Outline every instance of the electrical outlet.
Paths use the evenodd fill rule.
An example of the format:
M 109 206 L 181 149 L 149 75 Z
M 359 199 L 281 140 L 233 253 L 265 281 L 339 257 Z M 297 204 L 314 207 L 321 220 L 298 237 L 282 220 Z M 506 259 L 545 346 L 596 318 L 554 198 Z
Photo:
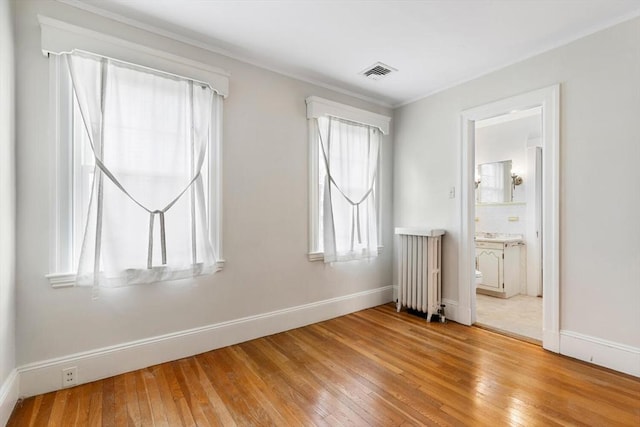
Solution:
M 77 383 L 77 367 L 70 367 L 62 370 L 62 387 L 71 387 L 76 385 Z
M 450 199 L 454 199 L 455 197 L 455 186 L 451 187 L 450 186 L 449 193 L 449 197 Z

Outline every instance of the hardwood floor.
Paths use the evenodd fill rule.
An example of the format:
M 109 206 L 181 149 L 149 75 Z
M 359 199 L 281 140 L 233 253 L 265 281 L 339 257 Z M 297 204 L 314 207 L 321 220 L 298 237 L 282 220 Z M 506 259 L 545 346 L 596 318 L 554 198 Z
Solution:
M 480 329 L 449 322 L 428 324 L 422 319 L 403 313 L 396 313 L 393 305 L 389 304 L 305 327 L 76 387 L 25 399 L 17 405 L 8 426 L 75 425 L 79 426 L 162 425 L 221 425 L 334 426 L 347 424 L 388 426 L 429 425 L 531 425 L 640 426 L 640 379 L 610 371 L 547 352 L 539 347 Z

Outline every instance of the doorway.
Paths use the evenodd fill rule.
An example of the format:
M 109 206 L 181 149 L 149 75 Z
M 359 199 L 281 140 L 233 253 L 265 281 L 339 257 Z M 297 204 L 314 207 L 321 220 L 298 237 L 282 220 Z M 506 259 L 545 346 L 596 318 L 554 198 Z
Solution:
M 541 196 L 542 180 L 542 111 L 541 106 L 526 110 L 512 111 L 507 114 L 475 122 L 475 176 L 474 180 L 475 194 L 474 235 L 475 239 L 476 325 L 537 344 L 542 345 L 542 315 L 541 234 L 542 200 Z
M 461 323 L 470 325 L 477 322 L 476 276 L 475 272 L 476 246 L 475 234 L 476 174 L 476 157 L 475 148 L 476 124 L 484 120 L 505 116 L 511 113 L 540 108 L 542 127 L 539 144 L 541 148 L 541 196 L 542 203 L 541 228 L 542 292 L 544 296 L 542 303 L 542 345 L 547 350 L 559 352 L 559 185 L 559 84 L 549 87 L 476 107 L 462 112 L 461 165 L 461 187 L 460 209 L 461 231 L 459 250 L 459 315 Z

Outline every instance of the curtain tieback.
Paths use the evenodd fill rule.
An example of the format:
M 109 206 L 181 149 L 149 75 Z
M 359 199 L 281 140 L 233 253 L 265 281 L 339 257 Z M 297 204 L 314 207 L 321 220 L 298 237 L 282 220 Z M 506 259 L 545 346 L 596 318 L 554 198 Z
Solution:
M 148 253 L 147 268 L 150 269 L 152 268 L 153 260 L 153 244 L 154 238 L 153 234 L 154 228 L 154 221 L 155 215 L 158 215 L 160 219 L 161 248 L 162 256 L 162 265 L 166 265 L 167 261 L 166 247 L 165 226 L 165 212 L 160 210 L 150 211 L 149 228 L 149 234 Z
M 354 243 L 355 234 L 357 233 L 358 244 L 362 244 L 361 230 L 360 219 L 360 206 L 361 202 L 356 204 L 352 204 L 352 213 L 351 236 L 351 249 L 353 252 L 355 241 Z
M 149 225 L 149 236 L 148 253 L 147 268 L 152 269 L 153 253 L 153 235 L 155 214 L 160 216 L 162 261 L 162 265 L 167 265 L 167 259 L 165 225 L 165 212 L 171 208 L 193 184 L 201 175 L 200 169 L 178 195 L 168 204 L 161 210 L 150 210 L 132 196 L 97 156 L 94 155 L 96 165 L 109 179 L 112 183 L 124 193 L 127 197 L 144 210 L 150 214 Z
M 355 244 L 355 237 L 357 232 L 358 244 L 362 244 L 362 240 L 360 218 L 360 205 L 373 193 L 375 182 L 375 177 L 366 193 L 362 196 L 358 202 L 354 202 L 351 198 L 347 196 L 337 184 L 331 175 L 328 176 L 330 182 L 352 207 L 351 235 L 351 250 L 353 251 Z

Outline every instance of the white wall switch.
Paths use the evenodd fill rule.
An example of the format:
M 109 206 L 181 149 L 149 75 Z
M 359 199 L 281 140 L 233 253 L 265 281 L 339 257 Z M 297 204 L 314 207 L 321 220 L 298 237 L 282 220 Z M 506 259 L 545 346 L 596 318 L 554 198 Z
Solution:
M 455 186 L 451 187 L 450 188 L 449 193 L 449 197 L 450 199 L 454 199 L 455 197 Z

